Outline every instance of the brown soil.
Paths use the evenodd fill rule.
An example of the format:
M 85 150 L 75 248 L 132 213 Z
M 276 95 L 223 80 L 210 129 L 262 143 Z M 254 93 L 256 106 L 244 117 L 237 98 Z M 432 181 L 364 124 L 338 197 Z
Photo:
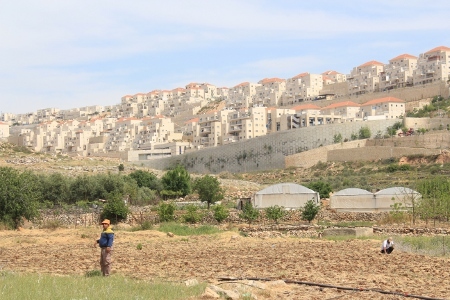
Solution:
M 390 255 L 379 254 L 380 241 L 376 240 L 351 240 L 338 242 L 325 240 L 290 238 L 254 238 L 244 237 L 231 230 L 218 235 L 181 237 L 177 236 L 172 237 L 155 230 L 131 232 L 117 230 L 113 258 L 113 273 L 146 280 L 162 279 L 173 281 L 183 281 L 195 278 L 200 281 L 212 283 L 226 289 L 235 289 L 248 290 L 260 299 L 342 299 L 403 299 L 403 296 L 384 294 L 373 291 L 353 291 L 291 283 L 287 284 L 274 282 L 279 279 L 309 282 L 362 289 L 378 289 L 386 291 L 440 298 L 450 298 L 450 289 L 447 282 L 450 277 L 450 259 L 433 257 L 403 252 L 396 250 Z M 35 272 L 65 275 L 81 275 L 90 270 L 99 269 L 98 263 L 99 249 L 94 247 L 94 242 L 102 228 L 82 228 L 80 229 L 61 229 L 50 231 L 34 229 L 17 231 L 0 231 L 0 269 L 24 272 Z M 231 283 L 218 280 L 224 277 L 253 278 L 268 278 L 273 282 L 259 282 L 266 287 L 251 287 L 248 281 L 238 281 Z M 137 249 L 137 244 L 142 244 L 142 250 Z

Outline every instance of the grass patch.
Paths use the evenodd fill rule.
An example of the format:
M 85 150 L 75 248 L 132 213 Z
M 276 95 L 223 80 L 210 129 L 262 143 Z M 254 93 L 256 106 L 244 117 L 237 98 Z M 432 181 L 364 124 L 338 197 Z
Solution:
M 196 227 L 192 227 L 172 222 L 167 222 L 161 224 L 158 230 L 162 232 L 170 232 L 176 235 L 180 236 L 201 235 L 216 234 L 220 232 L 221 231 L 217 228 L 213 226 L 208 225 L 204 225 Z
M 397 237 L 395 242 L 400 250 L 422 254 L 434 256 L 441 256 L 450 257 L 450 237 L 446 236 L 405 236 L 403 237 Z
M 134 232 L 136 231 L 147 230 L 151 230 L 153 228 L 153 224 L 149 221 L 147 220 L 143 222 L 139 225 L 131 228 L 130 231 Z
M 0 272 L 0 288 L 2 300 L 13 300 L 17 299 L 28 300 L 45 300 L 50 299 L 54 300 L 65 299 L 142 299 L 167 300 L 197 298 L 202 294 L 206 286 L 204 283 L 188 287 L 181 283 L 149 282 L 136 280 L 114 275 L 107 278 L 96 276 L 89 277 L 81 276 L 53 276 L 45 274 L 23 274 L 7 272 Z

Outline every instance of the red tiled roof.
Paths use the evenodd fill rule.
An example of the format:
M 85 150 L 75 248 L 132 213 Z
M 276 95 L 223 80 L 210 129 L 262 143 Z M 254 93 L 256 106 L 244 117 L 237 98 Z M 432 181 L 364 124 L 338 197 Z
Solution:
M 303 104 L 305 105 L 300 105 L 290 108 L 293 110 L 299 111 L 299 110 L 316 109 L 322 109 L 318 106 L 313 104 Z
M 400 55 L 388 61 L 391 61 L 389 62 L 403 59 L 417 59 L 417 57 L 409 54 L 404 54 Z
M 344 102 L 340 102 L 332 104 L 322 108 L 322 110 L 329 109 L 333 109 L 339 107 L 359 107 L 362 105 L 353 102 L 351 101 L 342 101 Z
M 441 46 L 434 48 L 424 53 L 427 54 L 432 52 L 443 51 L 450 51 L 450 48 L 445 46 Z
M 342 74 L 338 72 L 333 70 L 328 71 L 324 72 L 323 71 L 322 75 L 329 75 Z
M 405 103 L 405 101 L 394 97 L 383 97 L 385 98 L 380 98 L 371 100 L 362 104 L 362 106 L 373 105 L 373 104 L 384 103 L 388 103 L 392 102 L 397 103 Z
M 197 122 L 199 121 L 199 118 L 196 118 L 189 120 L 184 123 L 187 124 Z
M 384 64 L 380 62 L 372 60 L 372 61 L 367 62 L 359 66 L 360 67 L 371 66 L 375 65 L 384 66 Z
M 276 78 L 265 78 L 261 80 L 260 83 L 263 84 L 274 82 L 282 82 L 286 81 L 284 79 Z
M 293 77 L 294 78 L 296 79 L 299 78 L 309 75 L 309 73 L 307 72 L 303 72 L 305 73 L 301 73 Z
M 235 86 L 236 87 L 244 86 L 249 84 L 249 82 L 243 82 Z

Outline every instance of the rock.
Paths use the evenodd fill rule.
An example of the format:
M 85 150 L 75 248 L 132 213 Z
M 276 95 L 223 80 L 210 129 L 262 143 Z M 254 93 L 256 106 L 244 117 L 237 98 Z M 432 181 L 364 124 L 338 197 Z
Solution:
M 198 285 L 198 280 L 196 279 L 191 279 L 187 280 L 184 282 L 186 286 L 193 286 Z
M 174 237 L 174 234 L 172 232 L 168 232 L 167 235 L 169 237 Z
M 213 290 L 209 287 L 206 287 L 206 288 L 203 294 L 201 295 L 202 299 L 207 299 L 211 298 L 216 299 L 220 298 L 220 295 Z

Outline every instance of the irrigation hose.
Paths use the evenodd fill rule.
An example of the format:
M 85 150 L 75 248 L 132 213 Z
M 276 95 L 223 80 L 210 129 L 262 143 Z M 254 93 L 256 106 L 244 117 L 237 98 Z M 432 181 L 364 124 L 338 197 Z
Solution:
M 283 281 L 286 283 L 306 285 L 312 286 L 316 286 L 324 288 L 334 288 L 340 290 L 357 291 L 361 292 L 365 291 L 378 292 L 378 293 L 394 295 L 413 298 L 429 300 L 447 300 L 442 298 L 436 298 L 424 296 L 410 294 L 406 293 L 386 291 L 384 290 L 372 288 L 358 288 L 339 286 L 310 282 L 286 279 L 281 281 Z M 220 277 L 219 280 L 224 281 L 248 280 L 259 281 L 271 281 L 274 279 L 253 277 L 245 278 L 234 278 Z

